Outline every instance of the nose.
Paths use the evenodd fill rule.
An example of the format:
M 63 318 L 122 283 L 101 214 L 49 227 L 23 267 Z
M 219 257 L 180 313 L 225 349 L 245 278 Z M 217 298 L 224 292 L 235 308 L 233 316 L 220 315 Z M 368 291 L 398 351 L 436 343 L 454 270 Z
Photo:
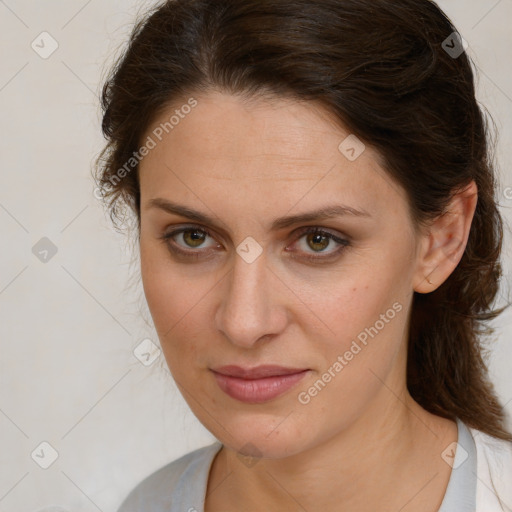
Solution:
M 284 330 L 287 320 L 287 314 L 284 299 L 279 293 L 279 286 L 275 285 L 280 282 L 268 265 L 263 253 L 253 263 L 248 263 L 237 254 L 234 259 L 233 268 L 225 280 L 225 287 L 220 291 L 222 298 L 215 316 L 217 327 L 232 344 L 245 348 L 250 348 L 267 336 L 274 337 Z

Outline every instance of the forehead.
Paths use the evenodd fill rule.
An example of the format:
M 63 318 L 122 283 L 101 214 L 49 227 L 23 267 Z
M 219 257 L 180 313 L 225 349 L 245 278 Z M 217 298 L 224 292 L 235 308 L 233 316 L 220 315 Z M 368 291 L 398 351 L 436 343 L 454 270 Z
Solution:
M 193 150 L 193 156 L 217 159 L 250 158 L 262 158 L 300 162 L 305 161 L 317 161 L 321 152 L 325 153 L 325 138 L 330 136 L 337 140 L 344 132 L 334 125 L 334 119 L 329 119 L 329 114 L 317 105 L 284 98 L 263 99 L 253 98 L 249 100 L 241 97 L 215 92 L 197 97 L 197 105 L 162 137 L 168 139 L 171 145 L 178 146 L 185 152 Z M 153 124 L 167 120 L 173 112 L 181 108 L 176 103 Z M 333 134 L 337 129 L 338 135 Z M 337 151 L 335 146 L 332 151 Z M 261 169 L 262 173 L 267 169 Z
M 156 145 L 143 160 L 140 165 L 141 194 L 143 201 L 162 195 L 167 191 L 175 197 L 185 195 L 197 204 L 193 191 L 200 197 L 211 196 L 212 190 L 224 200 L 236 201 L 232 194 L 243 195 L 245 201 L 257 201 L 275 209 L 276 201 L 290 207 L 302 197 L 302 201 L 316 203 L 322 194 L 328 194 L 330 201 L 358 200 L 361 208 L 376 211 L 386 193 L 404 196 L 402 192 L 382 168 L 380 155 L 367 144 L 358 158 L 351 160 L 340 150 L 340 145 L 352 134 L 326 110 L 317 104 L 284 98 L 246 100 L 240 97 L 217 92 L 193 96 L 197 104 L 191 109 L 180 110 L 179 102 L 170 107 L 155 120 L 144 136 L 156 139 Z M 158 140 L 153 134 L 157 126 L 166 127 Z M 169 120 L 173 115 L 178 122 L 170 127 Z M 185 98 L 182 105 L 188 104 Z

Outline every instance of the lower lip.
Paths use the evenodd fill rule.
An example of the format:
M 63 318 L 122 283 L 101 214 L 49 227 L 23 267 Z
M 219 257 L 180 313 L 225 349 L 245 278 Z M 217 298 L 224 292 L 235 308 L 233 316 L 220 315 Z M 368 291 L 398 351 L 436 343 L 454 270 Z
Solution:
M 214 372 L 213 373 L 219 386 L 226 394 L 235 399 L 247 403 L 263 403 L 271 400 L 281 395 L 289 390 L 303 378 L 309 370 L 306 370 L 299 373 L 255 379 L 244 379 L 225 375 Z

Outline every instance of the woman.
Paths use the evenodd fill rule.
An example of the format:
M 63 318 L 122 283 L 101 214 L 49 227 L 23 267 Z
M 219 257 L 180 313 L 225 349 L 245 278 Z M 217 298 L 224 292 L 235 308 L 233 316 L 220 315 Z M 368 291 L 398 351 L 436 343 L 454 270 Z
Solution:
M 492 309 L 500 275 L 502 221 L 497 207 L 484 118 L 476 102 L 472 70 L 461 38 L 441 10 L 429 0 L 244 0 L 173 0 L 160 5 L 134 28 L 129 47 L 113 70 L 103 89 L 103 130 L 109 142 L 98 162 L 99 182 L 114 219 L 120 218 L 123 202 L 133 210 L 137 224 L 144 291 L 169 369 L 189 406 L 219 442 L 193 452 L 151 474 L 129 494 L 119 511 L 350 511 L 491 512 L 512 508 L 512 439 L 483 362 L 480 344 L 484 323 L 501 312 Z

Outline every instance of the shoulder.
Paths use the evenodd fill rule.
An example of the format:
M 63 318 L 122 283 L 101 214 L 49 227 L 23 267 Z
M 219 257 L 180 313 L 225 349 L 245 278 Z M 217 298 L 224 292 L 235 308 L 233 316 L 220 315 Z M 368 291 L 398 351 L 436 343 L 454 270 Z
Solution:
M 477 512 L 482 511 L 495 511 L 509 510 L 512 505 L 512 442 L 499 439 L 491 436 L 481 431 L 471 428 L 470 430 L 475 442 L 477 453 Z
M 143 480 L 130 492 L 116 512 L 168 512 L 176 510 L 200 510 L 205 493 L 210 466 L 215 456 L 222 446 L 218 441 L 208 446 L 203 447 L 191 452 L 153 472 Z

